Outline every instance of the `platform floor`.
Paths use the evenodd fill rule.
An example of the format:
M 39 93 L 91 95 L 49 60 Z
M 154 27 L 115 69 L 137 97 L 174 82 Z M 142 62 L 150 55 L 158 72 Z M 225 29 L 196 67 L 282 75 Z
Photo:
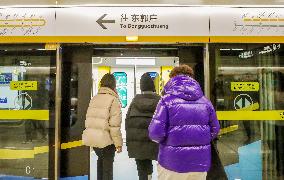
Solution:
M 117 154 L 117 152 L 115 156 L 114 167 L 114 180 L 138 180 L 138 173 L 136 168 L 136 164 L 134 159 L 130 159 L 128 156 L 127 150 L 125 145 L 124 144 L 122 153 Z M 96 172 L 97 166 L 96 161 L 97 163 L 97 157 L 94 151 L 92 151 L 91 156 L 90 170 L 91 168 L 90 176 L 90 180 L 96 180 Z M 157 180 L 157 161 L 153 161 L 153 163 L 154 171 L 152 176 L 152 180 Z

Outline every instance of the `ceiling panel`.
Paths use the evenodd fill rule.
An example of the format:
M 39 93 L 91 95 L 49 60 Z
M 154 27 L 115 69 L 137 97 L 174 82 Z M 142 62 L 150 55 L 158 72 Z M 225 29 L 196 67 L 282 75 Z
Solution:
M 176 1 L 170 0 L 12 0 L 14 1 L 8 0 L 0 0 L 0 6 L 13 5 L 55 5 L 56 3 L 59 5 L 75 5 L 96 4 L 166 4 L 187 5 L 284 5 L 284 0 L 249 0 L 251 1 L 245 0 L 237 0 L 239 1 L 231 0 L 174 0 Z

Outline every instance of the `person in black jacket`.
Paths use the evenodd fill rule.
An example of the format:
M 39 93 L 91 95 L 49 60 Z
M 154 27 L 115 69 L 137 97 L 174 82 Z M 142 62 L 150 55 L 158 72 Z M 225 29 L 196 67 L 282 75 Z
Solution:
M 152 117 L 154 113 L 159 100 L 160 100 L 160 96 L 155 93 L 155 87 L 154 82 L 148 73 L 144 73 L 140 80 L 140 87 L 142 94 L 137 94 L 134 98 L 129 108 L 127 113 L 125 123 L 126 121 L 126 143 L 129 157 L 135 159 L 137 166 L 139 180 L 147 180 L 151 179 L 151 174 L 153 173 L 153 169 L 152 160 L 157 160 L 158 150 L 158 144 L 151 141 L 148 136 L 148 127 L 151 121 Z

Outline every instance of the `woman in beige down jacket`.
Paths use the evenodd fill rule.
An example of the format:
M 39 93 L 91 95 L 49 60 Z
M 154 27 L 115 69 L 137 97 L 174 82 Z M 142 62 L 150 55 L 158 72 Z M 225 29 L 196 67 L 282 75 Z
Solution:
M 122 150 L 122 145 L 121 122 L 122 119 L 121 114 L 121 105 L 117 94 L 115 89 L 116 87 L 116 82 L 115 77 L 111 74 L 105 74 L 100 82 L 101 86 L 98 92 L 98 94 L 91 99 L 87 112 L 85 124 L 86 128 L 83 133 L 83 144 L 94 148 L 94 150 L 98 157 L 97 164 L 97 180 L 113 180 L 113 164 L 115 152 L 120 153 Z

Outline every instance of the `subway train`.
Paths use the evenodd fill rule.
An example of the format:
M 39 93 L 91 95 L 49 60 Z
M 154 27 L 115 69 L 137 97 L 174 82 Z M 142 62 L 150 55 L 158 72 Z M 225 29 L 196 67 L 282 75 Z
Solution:
M 173 67 L 183 64 L 191 66 L 195 73 L 194 78 L 200 83 L 205 95 L 211 100 L 216 110 L 221 127 L 217 140 L 213 142 L 212 155 L 212 165 L 206 179 L 233 179 L 255 180 L 264 179 L 284 179 L 284 14 L 284 6 L 197 6 L 175 5 L 98 5 L 58 6 L 0 6 L 0 179 L 96 179 L 96 156 L 90 147 L 82 145 L 82 133 L 85 127 L 86 113 L 91 97 L 97 94 L 100 80 L 105 73 L 113 73 L 117 81 L 117 89 L 122 107 L 122 133 L 125 140 L 124 118 L 130 104 L 135 95 L 140 93 L 140 78 L 143 73 L 148 73 L 154 79 L 157 93 L 161 94 L 164 86 L 169 79 L 169 74 Z M 123 145 L 123 153 L 116 155 L 114 166 L 114 180 L 132 180 L 138 178 L 134 160 L 128 158 L 126 145 Z M 153 179 L 157 179 L 157 173 L 155 168 Z

